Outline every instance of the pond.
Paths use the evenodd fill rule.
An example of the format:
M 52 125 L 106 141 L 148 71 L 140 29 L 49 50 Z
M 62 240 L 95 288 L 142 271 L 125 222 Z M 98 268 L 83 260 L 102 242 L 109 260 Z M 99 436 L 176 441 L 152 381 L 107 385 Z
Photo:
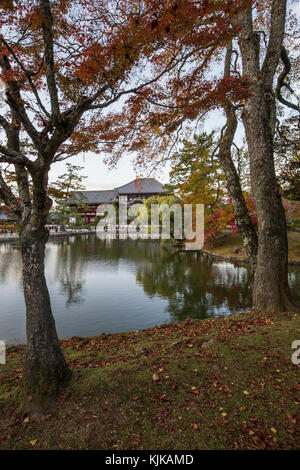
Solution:
M 246 267 L 240 266 L 225 262 L 215 261 L 200 253 L 178 253 L 168 244 L 162 246 L 159 241 L 100 240 L 94 235 L 51 239 L 46 246 L 46 275 L 59 337 L 84 336 L 142 329 L 168 322 L 181 321 L 189 317 L 200 319 L 223 316 L 247 310 L 251 308 L 251 293 L 249 285 L 249 273 Z M 9 343 L 25 343 L 25 309 L 22 288 L 21 262 L 19 249 L 14 245 L 4 242 L 0 247 L 0 339 L 4 339 Z M 289 280 L 294 296 L 300 297 L 300 267 L 291 267 L 289 275 Z

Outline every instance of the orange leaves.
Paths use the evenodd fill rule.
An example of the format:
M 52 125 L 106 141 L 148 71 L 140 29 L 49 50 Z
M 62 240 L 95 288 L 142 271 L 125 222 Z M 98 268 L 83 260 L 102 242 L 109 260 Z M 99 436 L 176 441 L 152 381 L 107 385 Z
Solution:
M 106 63 L 108 52 L 104 47 L 99 44 L 95 43 L 83 48 L 80 61 L 74 71 L 75 76 L 79 78 L 84 81 L 87 81 L 102 73 L 107 63 Z M 79 41 L 85 43 L 85 39 L 81 37 Z
M 3 58 L 9 55 L 9 50 L 4 46 L 3 45 L 0 49 L 0 58 Z
M 13 8 L 13 0 L 2 0 L 0 5 L 0 9 L 3 10 L 12 10 Z
M 245 77 L 230 77 L 226 77 L 220 80 L 217 85 L 212 95 L 213 95 L 216 103 L 220 104 L 224 103 L 228 99 L 234 102 L 240 102 L 252 95 L 251 82 Z
M 14 72 L 11 68 L 0 75 L 0 78 L 5 82 L 14 81 L 16 77 Z
M 78 34 L 81 54 L 76 60 L 73 73 L 82 82 L 79 87 L 86 85 L 92 86 L 96 81 L 109 82 L 111 86 L 121 83 L 129 85 L 131 80 L 141 82 L 151 81 L 136 94 L 129 96 L 120 113 L 116 113 L 111 129 L 102 137 L 108 142 L 105 148 L 108 154 L 120 155 L 126 152 L 135 152 L 143 149 L 143 156 L 138 161 L 142 165 L 146 158 L 153 159 L 153 147 L 157 155 L 167 150 L 170 135 L 178 130 L 185 120 L 191 121 L 197 119 L 199 114 L 223 103 L 226 98 L 239 102 L 249 95 L 249 85 L 246 80 L 237 76 L 219 81 L 211 76 L 209 68 L 219 56 L 221 49 L 236 32 L 230 18 L 239 10 L 236 2 L 208 2 L 203 0 L 196 3 L 177 0 L 175 9 L 174 2 L 149 0 L 141 5 L 140 2 L 121 2 L 122 8 L 118 9 L 113 1 L 111 8 L 106 8 L 106 3 L 95 0 L 86 5 L 91 17 L 100 9 L 101 22 L 90 25 Z M 158 80 L 152 78 L 156 76 L 162 78 Z M 134 71 L 135 75 L 129 75 Z
M 223 46 L 237 32 L 231 18 L 237 11 L 237 2 L 212 1 L 202 0 L 197 2 L 182 0 L 147 0 L 143 2 L 136 0 L 80 0 L 59 0 L 50 3 L 52 11 L 51 34 L 45 42 L 41 9 L 38 2 L 21 0 L 14 3 L 6 1 L 7 7 L 2 20 L 8 27 L 15 39 L 9 42 L 12 52 L 6 48 L 2 48 L 2 56 L 9 54 L 10 68 L 1 72 L 5 82 L 15 80 L 19 82 L 26 109 L 30 107 L 33 123 L 39 131 L 43 127 L 47 139 L 55 128 L 50 124 L 49 107 L 50 98 L 54 92 L 50 88 L 45 59 L 50 49 L 54 59 L 52 86 L 54 81 L 62 115 L 67 119 L 75 108 L 76 128 L 58 150 L 68 156 L 87 150 L 106 152 L 114 164 L 123 153 L 139 152 L 138 162 L 142 164 L 167 150 L 172 134 L 177 132 L 186 121 L 192 121 L 229 97 L 233 102 L 243 100 L 249 92 L 249 85 L 245 79 L 237 76 L 219 80 L 210 72 L 219 59 Z M 107 108 L 122 99 L 122 109 L 115 108 L 112 114 Z M 76 120 L 85 113 L 80 123 Z

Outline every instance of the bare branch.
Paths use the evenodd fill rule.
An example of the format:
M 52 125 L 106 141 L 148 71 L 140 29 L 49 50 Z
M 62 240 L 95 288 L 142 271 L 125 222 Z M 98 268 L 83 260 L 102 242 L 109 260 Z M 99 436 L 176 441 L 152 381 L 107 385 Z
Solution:
M 52 112 L 56 121 L 60 123 L 60 111 L 56 81 L 55 74 L 54 64 L 53 41 L 53 30 L 52 25 L 53 21 L 51 9 L 49 0 L 40 0 L 41 9 L 43 14 L 43 20 L 42 24 L 45 53 L 46 77 L 50 96 L 51 106 Z
M 21 164 L 26 165 L 27 168 L 32 168 L 34 164 L 34 162 L 33 162 L 20 152 L 12 150 L 10 150 L 5 147 L 1 145 L 0 146 L 0 153 L 3 155 L 0 155 L 0 162 L 2 163 L 17 164 Z
M 0 116 L 0 125 L 2 126 L 6 133 L 7 133 L 9 128 L 9 124 L 3 116 Z
M 285 30 L 285 26 L 287 5 L 287 0 L 273 0 L 272 4 L 271 17 L 270 35 L 269 40 L 267 51 L 264 62 L 262 68 L 262 74 L 264 78 L 266 86 L 272 87 L 273 79 L 275 73 L 279 62 L 284 34 Z
M 112 99 L 106 102 L 96 105 L 91 104 L 86 107 L 90 110 L 95 109 L 101 109 L 106 107 L 113 103 L 117 100 L 122 96 L 128 94 L 134 93 L 138 93 L 141 89 L 146 87 L 156 82 L 168 72 L 175 68 L 179 64 L 180 64 L 183 58 L 181 57 L 176 59 L 174 55 L 166 66 L 158 75 L 147 81 L 138 86 L 125 90 L 121 91 L 115 95 Z M 194 54 L 194 50 L 188 53 L 184 58 L 185 60 Z M 92 98 L 87 100 L 87 106 L 89 100 L 92 104 L 96 99 Z
M 22 211 L 22 223 L 26 222 L 26 221 L 31 214 L 32 202 L 30 196 L 30 191 L 28 177 L 28 173 L 24 165 L 15 165 L 16 181 L 17 179 L 18 190 L 20 197 L 20 204 Z
M 18 201 L 9 187 L 5 182 L 2 175 L 1 170 L 0 171 L 0 195 L 3 200 L 7 206 L 9 206 L 14 213 L 19 220 L 21 216 L 21 209 Z
M 277 85 L 275 91 L 276 97 L 281 103 L 290 108 L 299 112 L 300 114 L 300 106 L 293 103 L 283 97 L 281 92 L 284 87 L 288 88 L 290 92 L 294 93 L 290 86 L 284 81 L 287 77 L 291 70 L 291 63 L 286 49 L 283 45 L 281 51 L 281 55 L 280 57 L 282 61 L 284 66 L 284 70 L 283 71 L 278 78 Z

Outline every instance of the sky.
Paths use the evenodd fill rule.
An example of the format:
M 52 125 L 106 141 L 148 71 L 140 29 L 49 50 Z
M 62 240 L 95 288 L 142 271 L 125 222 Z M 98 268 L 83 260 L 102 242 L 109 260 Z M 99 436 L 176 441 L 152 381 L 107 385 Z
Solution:
M 87 152 L 71 159 L 66 160 L 74 165 L 79 165 L 85 167 L 81 174 L 87 177 L 85 181 L 86 189 L 91 190 L 112 189 L 127 183 L 135 179 L 136 177 L 136 171 L 134 170 L 133 159 L 131 156 L 125 157 L 121 160 L 116 168 L 110 169 L 108 165 L 104 164 L 101 155 L 95 154 L 91 152 Z M 65 171 L 65 162 L 59 162 L 51 166 L 50 181 L 55 179 Z M 163 183 L 168 181 L 169 168 L 164 172 L 157 175 L 155 173 L 142 175 L 143 176 L 153 176 Z

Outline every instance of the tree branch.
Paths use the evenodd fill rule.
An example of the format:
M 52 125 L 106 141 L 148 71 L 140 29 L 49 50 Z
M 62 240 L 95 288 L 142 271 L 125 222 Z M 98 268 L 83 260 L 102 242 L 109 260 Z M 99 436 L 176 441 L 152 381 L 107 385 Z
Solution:
M 6 133 L 7 133 L 9 128 L 9 124 L 3 116 L 0 116 L 0 125 L 2 126 Z
M 272 4 L 271 15 L 271 21 L 269 41 L 265 58 L 261 69 L 265 82 L 266 86 L 272 87 L 274 74 L 275 74 L 279 61 L 281 53 L 282 45 L 285 29 L 286 16 L 287 4 L 287 0 L 273 0 Z
M 33 168 L 34 162 L 33 162 L 20 152 L 12 150 L 10 150 L 5 147 L 1 145 L 0 146 L 0 153 L 4 154 L 0 157 L 0 162 L 2 163 L 17 164 L 22 164 L 26 166 L 29 169 Z
M 51 109 L 54 116 L 54 120 L 59 124 L 61 120 L 60 115 L 60 111 L 56 81 L 55 75 L 53 45 L 53 27 L 52 29 L 53 19 L 49 0 L 40 0 L 41 9 L 43 14 L 43 20 L 42 24 L 44 45 L 45 53 L 46 77 L 50 96 L 51 105 Z
M 281 53 L 280 57 L 282 61 L 284 66 L 284 70 L 283 71 L 278 78 L 277 85 L 275 91 L 276 98 L 283 104 L 288 107 L 299 112 L 300 112 L 300 106 L 293 103 L 283 97 L 281 91 L 283 87 L 285 87 L 289 89 L 292 93 L 294 93 L 290 86 L 286 83 L 285 82 L 286 77 L 287 77 L 291 70 L 291 64 L 286 48 L 282 45 Z
M 14 51 L 8 43 L 2 36 L 0 40 L 5 46 L 8 50 L 16 62 L 23 71 L 29 83 L 37 102 L 40 108 L 45 115 L 45 116 L 50 117 L 50 115 L 44 106 L 41 100 L 36 87 L 33 82 L 32 79 L 33 76 L 39 73 L 42 67 L 43 64 L 43 60 L 37 72 L 29 72 L 18 58 Z
M 230 196 L 234 211 L 236 225 L 239 232 L 242 237 L 243 241 L 251 267 L 253 275 L 256 266 L 257 244 L 258 244 L 256 231 L 251 219 L 244 196 L 242 191 L 241 182 L 232 158 L 232 153 L 231 151 L 238 124 L 235 108 L 231 101 L 227 99 L 223 106 L 226 117 L 226 124 L 222 130 L 217 158 L 219 159 L 226 177 L 227 189 Z M 224 77 L 230 76 L 231 69 L 232 49 L 232 42 L 227 46 L 224 67 Z
M 0 195 L 3 200 L 7 206 L 9 206 L 19 220 L 20 220 L 21 216 L 21 209 L 18 201 L 9 187 L 5 182 L 2 175 L 1 170 L 0 171 Z
M 30 120 L 26 112 L 24 104 L 20 94 L 20 87 L 14 78 L 7 81 L 7 87 L 6 94 L 7 102 L 11 109 L 18 117 L 20 121 L 23 125 L 26 131 L 32 140 L 37 149 L 41 150 L 41 143 L 38 132 Z M 12 72 L 11 66 L 7 56 L 3 55 L 0 59 L 0 66 L 4 73 Z

